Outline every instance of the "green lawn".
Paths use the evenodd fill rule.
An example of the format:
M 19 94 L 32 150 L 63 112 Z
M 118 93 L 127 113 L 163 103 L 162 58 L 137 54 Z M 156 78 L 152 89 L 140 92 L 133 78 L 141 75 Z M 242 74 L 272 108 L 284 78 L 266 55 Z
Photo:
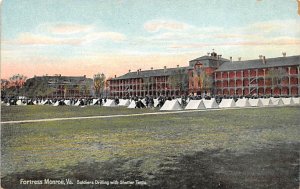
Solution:
M 157 188 L 163 186 L 167 188 L 178 188 L 205 185 L 212 189 L 222 184 L 225 188 L 282 188 L 283 185 L 291 187 L 297 186 L 298 179 L 300 137 L 299 133 L 300 121 L 300 106 L 288 107 L 228 110 L 159 115 L 149 115 L 145 116 L 83 120 L 75 120 L 18 124 L 2 124 L 1 129 L 1 152 L 2 186 L 10 188 L 22 188 L 18 183 L 18 178 L 50 178 L 95 179 L 110 180 L 119 179 L 132 180 L 137 179 L 146 181 L 149 187 Z M 127 109 L 90 107 L 80 109 L 79 107 L 16 106 L 2 108 L 2 121 L 56 117 L 99 115 L 107 115 L 111 110 L 111 114 L 135 113 L 140 111 Z M 89 188 L 89 186 L 72 186 L 72 188 Z M 143 112 L 150 112 L 155 110 L 143 110 Z M 11 117 L 15 114 L 20 114 L 16 117 Z
M 59 106 L 55 107 L 50 105 L 38 106 L 40 105 L 33 105 L 31 106 L 1 106 L 1 117 L 2 121 L 22 120 L 37 119 L 54 118 L 77 117 L 88 116 L 111 115 L 113 115 L 139 113 L 154 112 L 159 109 L 129 109 L 126 107 L 111 107 L 89 106 L 82 107 L 74 106 Z

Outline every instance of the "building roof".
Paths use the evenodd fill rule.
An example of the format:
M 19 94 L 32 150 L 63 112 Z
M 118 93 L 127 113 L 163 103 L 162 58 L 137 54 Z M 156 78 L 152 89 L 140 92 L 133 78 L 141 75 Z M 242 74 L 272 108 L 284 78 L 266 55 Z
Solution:
M 190 62 L 204 60 L 217 60 L 224 61 L 225 62 L 230 60 L 222 58 L 217 59 L 219 58 L 213 56 L 209 56 L 205 55 L 206 56 L 201 56 L 201 57 L 188 61 Z
M 190 67 L 181 67 L 177 68 L 177 67 L 175 68 L 157 69 L 153 70 L 149 70 L 139 71 L 139 73 L 135 72 L 129 72 L 121 76 L 114 78 L 110 79 L 113 80 L 125 79 L 138 78 L 152 77 L 159 76 L 168 76 L 173 74 L 177 72 L 174 72 L 179 69 L 187 70 Z
M 263 59 L 248 60 L 244 61 L 226 62 L 219 67 L 216 71 L 223 71 L 240 70 L 247 69 L 266 68 L 276 67 L 285 66 L 289 66 L 300 65 L 300 55 L 296 55 L 298 56 L 280 57 L 274 58 L 270 58 L 266 59 L 266 63 L 264 65 L 263 60 Z

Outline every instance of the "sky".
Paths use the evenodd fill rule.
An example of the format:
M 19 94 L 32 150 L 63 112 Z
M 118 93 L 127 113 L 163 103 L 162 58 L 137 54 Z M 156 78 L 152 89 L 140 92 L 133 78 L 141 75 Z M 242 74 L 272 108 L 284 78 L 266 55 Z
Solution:
M 152 68 L 157 69 L 166 67 L 187 66 L 188 61 L 204 55 L 214 50 L 224 58 L 232 57 L 235 61 L 241 56 L 242 60 L 251 59 L 257 59 L 259 55 L 263 55 L 267 58 L 282 56 L 282 52 L 286 52 L 287 56 L 300 55 L 300 16 L 297 9 L 298 7 L 297 0 L 150 0 L 44 0 L 2 0 L 1 7 L 1 78 L 8 78 L 15 74 L 22 74 L 28 77 L 59 74 L 73 76 L 83 76 L 92 77 L 97 73 L 103 73 L 108 77 L 118 76 L 127 73 L 129 69 L 133 71 L 139 69 L 146 70 Z

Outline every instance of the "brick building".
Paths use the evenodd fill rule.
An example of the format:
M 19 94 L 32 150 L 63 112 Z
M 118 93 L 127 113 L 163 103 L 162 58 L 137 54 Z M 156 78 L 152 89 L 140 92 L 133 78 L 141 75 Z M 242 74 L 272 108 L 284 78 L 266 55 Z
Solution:
M 167 68 L 165 65 L 163 69 L 138 70 L 134 72 L 129 71 L 129 72 L 122 76 L 113 78 L 109 80 L 110 94 L 113 97 L 146 96 L 145 95 L 157 96 L 161 95 L 172 96 L 176 96 L 186 94 L 200 94 L 204 92 L 210 93 L 213 88 L 213 74 L 216 69 L 225 62 L 230 60 L 225 59 L 213 52 L 213 53 L 198 58 L 193 60 L 189 61 L 189 66 L 185 67 L 179 67 L 178 65 L 174 68 Z M 212 80 L 211 85 L 205 87 L 202 76 L 204 75 Z
M 226 59 L 214 52 L 212 53 L 195 59 L 190 61 L 188 67 L 183 67 L 156 69 L 152 69 L 144 71 L 140 69 L 135 72 L 130 71 L 122 76 L 113 78 L 109 80 L 110 96 L 115 97 L 143 96 L 148 95 L 157 96 L 161 95 L 172 96 L 176 96 L 184 94 L 189 94 L 198 95 L 202 94 L 226 96 L 234 96 L 269 95 L 276 96 L 274 95 L 296 96 L 300 94 L 299 88 L 300 74 L 299 70 L 300 64 L 300 56 L 295 56 L 285 57 L 271 58 L 267 59 L 261 55 L 259 59 L 254 60 L 238 61 L 234 61 Z
M 214 73 L 215 79 L 216 94 L 221 95 L 241 95 L 239 96 L 255 95 L 262 96 L 260 95 L 277 96 L 296 96 L 300 94 L 300 88 L 299 84 L 300 78 L 299 70 L 300 66 L 300 56 L 294 56 L 286 57 L 284 54 L 284 57 L 272 58 L 267 59 L 261 55 L 259 59 L 253 60 L 231 62 L 227 62 L 219 67 Z
M 84 76 L 63 76 L 59 75 L 49 76 L 36 76 L 32 78 L 26 80 L 24 87 L 27 88 L 27 96 L 33 97 L 37 96 L 57 98 L 61 98 L 84 97 L 88 97 L 93 95 L 93 80 Z

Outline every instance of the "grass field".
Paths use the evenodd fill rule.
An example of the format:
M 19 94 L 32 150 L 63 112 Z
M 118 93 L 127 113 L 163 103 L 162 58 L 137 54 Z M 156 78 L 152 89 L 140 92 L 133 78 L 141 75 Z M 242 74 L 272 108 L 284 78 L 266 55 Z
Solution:
M 145 188 L 299 188 L 299 160 L 300 138 L 299 132 L 300 124 L 300 106 L 288 107 L 246 109 L 214 111 L 132 117 L 61 121 L 17 124 L 1 124 L 1 175 L 3 188 L 25 188 L 19 184 L 19 179 L 41 179 L 48 178 L 55 179 L 88 180 L 102 180 L 111 181 L 115 180 L 132 181 L 138 180 L 146 182 Z M 136 113 L 140 110 L 133 110 L 114 108 L 86 107 L 87 108 L 71 107 L 18 106 L 14 107 L 2 107 L 2 121 L 58 117 L 100 115 Z M 143 185 L 75 185 L 30 185 L 29 188 L 126 188 L 139 187 Z M 142 110 L 146 112 L 152 112 L 157 110 Z
M 46 106 L 40 106 L 36 105 L 34 106 L 1 106 L 1 110 L 2 114 L 1 117 L 2 121 L 22 120 L 35 119 L 55 118 L 78 117 L 90 116 L 113 115 L 126 114 L 141 113 L 154 112 L 159 109 L 129 109 L 126 107 L 111 107 L 89 106 L 82 107 L 74 106 L 57 106 L 57 107 L 45 105 Z

